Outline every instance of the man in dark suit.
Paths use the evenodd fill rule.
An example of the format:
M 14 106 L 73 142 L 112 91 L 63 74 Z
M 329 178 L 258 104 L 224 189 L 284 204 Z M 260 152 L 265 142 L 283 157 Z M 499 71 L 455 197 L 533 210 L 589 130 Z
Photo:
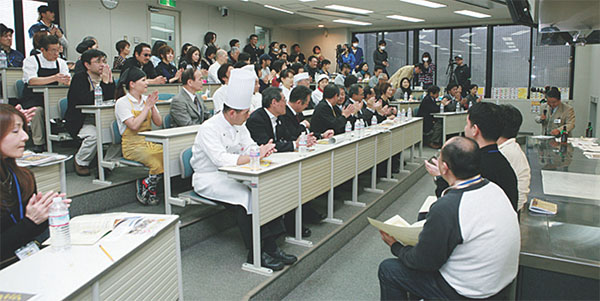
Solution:
M 172 120 L 172 125 L 175 127 L 186 126 L 200 124 L 210 117 L 210 113 L 206 108 L 204 102 L 196 96 L 196 92 L 201 91 L 203 87 L 202 81 L 203 80 L 201 71 L 193 68 L 187 68 L 182 74 L 183 88 L 178 95 L 174 96 L 171 102 L 170 113 Z
M 335 84 L 328 84 L 324 90 L 323 97 L 325 101 L 321 101 L 315 108 L 313 113 L 311 130 L 316 133 L 320 134 L 330 129 L 334 130 L 335 135 L 340 134 L 345 132 L 345 126 L 348 120 L 348 117 L 353 114 L 355 110 L 354 105 L 350 105 L 342 109 L 337 106 L 343 104 L 344 99 L 340 97 L 340 90 Z
M 298 86 L 292 90 L 290 94 L 290 98 L 287 104 L 286 114 L 280 117 L 284 126 L 287 128 L 287 132 L 291 135 L 293 141 L 303 133 L 309 133 L 310 129 L 310 122 L 304 118 L 303 112 L 307 107 L 309 105 L 312 92 L 307 86 Z M 325 139 L 332 137 L 334 134 L 333 130 L 329 130 L 321 134 L 313 134 L 316 139 L 326 138 Z
M 348 119 L 351 123 L 354 130 L 355 121 L 358 119 L 363 119 L 363 107 L 364 89 L 358 84 L 352 84 L 349 88 L 347 93 L 348 97 L 346 101 L 343 106 L 344 108 L 350 105 L 354 105 L 355 109 L 355 113 L 351 115 Z

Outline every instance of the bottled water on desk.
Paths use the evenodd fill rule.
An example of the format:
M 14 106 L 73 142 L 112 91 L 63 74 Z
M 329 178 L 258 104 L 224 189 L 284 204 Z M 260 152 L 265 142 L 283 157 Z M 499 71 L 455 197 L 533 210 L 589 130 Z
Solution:
M 54 198 L 49 210 L 49 223 L 51 243 L 52 248 L 57 251 L 61 251 L 69 249 L 71 245 L 70 230 L 70 225 L 69 227 L 70 220 L 69 211 L 67 206 L 60 197 Z
M 354 130 L 355 130 L 357 136 L 359 137 L 363 136 L 362 135 L 363 128 L 362 119 L 357 119 L 355 122 Z
M 300 137 L 298 150 L 300 154 L 304 154 L 307 153 L 307 137 L 306 133 L 303 132 Z
M 404 94 L 404 101 L 408 101 L 408 94 L 406 91 Z
M 260 166 L 260 148 L 256 145 L 252 145 L 254 146 L 251 146 L 249 151 L 250 153 L 250 166 L 251 170 L 258 170 Z
M 454 111 L 459 112 L 461 111 L 461 107 L 459 102 L 457 102 L 456 105 L 456 110 Z
M 409 107 L 407 111 L 407 115 L 405 116 L 407 116 L 407 120 L 413 119 L 412 118 L 412 109 Z
M 345 126 L 345 133 L 349 133 L 352 132 L 352 124 L 349 122 L 351 121 L 347 121 L 346 125 Z
M 401 119 L 400 121 L 402 122 L 406 120 L 406 110 L 403 108 L 400 114 Z
M 4 50 L 0 51 L 0 68 L 7 68 L 8 66 L 8 61 L 6 53 L 5 53 Z
M 372 116 L 371 122 L 371 126 L 373 126 L 377 125 L 377 118 L 375 114 Z
M 94 95 L 95 105 L 102 105 L 103 101 L 103 92 L 99 82 L 98 84 L 94 86 Z
M 444 113 L 444 107 L 443 103 L 440 103 L 440 113 Z

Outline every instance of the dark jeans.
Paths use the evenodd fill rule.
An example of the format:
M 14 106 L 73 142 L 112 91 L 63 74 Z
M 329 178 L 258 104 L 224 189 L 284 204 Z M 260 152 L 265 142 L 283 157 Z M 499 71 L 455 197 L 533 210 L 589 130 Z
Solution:
M 252 235 L 252 216 L 248 214 L 243 206 L 235 205 L 219 202 L 224 205 L 226 209 L 232 213 L 235 219 L 242 236 L 245 245 L 248 250 L 253 250 Z M 275 251 L 277 247 L 275 240 L 280 234 L 284 233 L 284 229 L 282 219 L 283 218 L 279 217 L 266 224 L 261 226 L 260 228 L 262 244 L 262 251 L 271 252 Z
M 442 121 L 440 120 L 436 120 L 432 128 L 429 132 L 425 133 L 424 132 L 424 137 L 427 142 L 428 143 L 432 143 L 441 144 L 442 140 L 443 129 L 442 128 Z
M 380 284 L 381 300 L 409 300 L 409 294 L 411 299 L 424 299 L 428 300 L 435 299 L 451 300 L 464 299 L 464 297 L 455 292 L 445 281 L 439 272 L 427 272 L 414 270 L 407 267 L 397 258 L 391 258 L 383 261 L 379 267 L 378 276 Z

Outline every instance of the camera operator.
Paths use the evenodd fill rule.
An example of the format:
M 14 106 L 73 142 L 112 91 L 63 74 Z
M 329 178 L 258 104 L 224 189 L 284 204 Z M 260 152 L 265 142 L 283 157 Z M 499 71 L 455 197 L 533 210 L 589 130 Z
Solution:
M 454 71 L 456 82 L 458 85 L 462 87 L 462 96 L 465 97 L 469 91 L 471 74 L 470 68 L 465 64 L 463 59 L 461 55 L 457 55 L 455 58 L 456 67 Z
M 574 110 L 571 106 L 561 102 L 561 95 L 559 89 L 555 87 L 551 87 L 546 94 L 547 104 L 543 105 L 541 114 L 535 118 L 535 121 L 542 124 L 542 131 L 543 135 L 548 135 L 559 136 L 565 125 L 568 134 L 570 137 L 575 126 L 575 114 Z

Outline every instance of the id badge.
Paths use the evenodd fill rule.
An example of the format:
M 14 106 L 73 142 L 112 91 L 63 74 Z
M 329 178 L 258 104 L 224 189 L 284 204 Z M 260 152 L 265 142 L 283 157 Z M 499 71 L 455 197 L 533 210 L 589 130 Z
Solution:
M 559 118 L 560 119 L 555 119 L 554 122 L 556 124 L 561 124 L 561 119 Z
M 21 260 L 31 256 L 36 253 L 40 251 L 39 247 L 34 241 L 31 242 L 15 251 L 16 256 Z

